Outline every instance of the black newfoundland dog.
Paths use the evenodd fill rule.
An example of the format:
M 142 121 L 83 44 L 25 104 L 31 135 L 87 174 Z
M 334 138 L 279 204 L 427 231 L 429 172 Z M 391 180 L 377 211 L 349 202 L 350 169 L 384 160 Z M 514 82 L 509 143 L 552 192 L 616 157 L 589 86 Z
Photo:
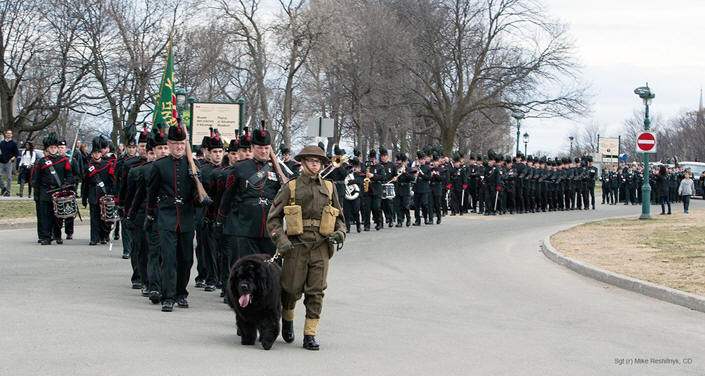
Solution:
M 281 317 L 280 280 L 281 268 L 274 262 L 269 262 L 269 256 L 265 254 L 258 254 L 244 257 L 238 260 L 231 269 L 227 285 L 227 292 L 229 299 L 229 304 L 236 313 L 236 322 L 242 345 L 254 345 L 259 331 L 261 344 L 265 350 L 269 350 L 279 334 Z

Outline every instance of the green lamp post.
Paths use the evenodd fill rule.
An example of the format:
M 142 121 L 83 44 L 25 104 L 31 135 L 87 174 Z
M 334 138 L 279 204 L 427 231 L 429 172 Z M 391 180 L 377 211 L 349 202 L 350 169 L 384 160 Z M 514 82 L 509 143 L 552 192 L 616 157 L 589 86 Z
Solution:
M 245 101 L 244 98 L 240 98 L 238 101 L 239 109 L 239 122 L 238 126 L 239 132 L 241 132 L 243 127 L 244 109 L 244 105 Z
M 642 213 L 639 219 L 651 219 L 650 210 L 651 189 L 649 183 L 649 175 L 650 171 L 649 160 L 649 153 L 644 153 L 644 183 L 642 186 Z M 652 101 L 655 97 L 655 95 L 650 89 L 647 82 L 646 86 L 639 87 L 634 90 L 634 93 L 642 99 L 645 106 L 644 130 L 648 132 L 650 128 L 649 107 Z
M 572 150 L 573 146 L 574 136 L 569 136 L 570 144 L 569 158 L 572 160 Z M 572 161 L 571 162 L 572 164 Z
M 527 154 L 527 147 L 529 140 L 529 135 L 526 131 L 523 135 L 524 146 L 525 146 L 524 158 L 526 158 Z
M 519 147 L 520 127 L 520 120 L 524 118 L 525 116 L 526 115 L 522 112 L 517 111 L 517 112 L 512 113 L 512 117 L 516 119 L 517 123 L 516 142 L 516 151 L 515 155 L 519 153 Z

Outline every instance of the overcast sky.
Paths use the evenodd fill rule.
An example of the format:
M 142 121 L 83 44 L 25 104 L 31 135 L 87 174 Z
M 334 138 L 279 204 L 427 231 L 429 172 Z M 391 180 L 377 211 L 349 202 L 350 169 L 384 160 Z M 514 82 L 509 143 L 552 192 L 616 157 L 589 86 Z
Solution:
M 589 118 L 577 121 L 528 119 L 523 121 L 521 133 L 527 132 L 531 135 L 528 147 L 529 153 L 540 150 L 556 153 L 568 151 L 569 145 L 568 136 L 575 127 L 595 120 L 601 127 L 601 136 L 617 136 L 625 119 L 630 117 L 635 109 L 643 110 L 643 103 L 632 91 L 648 82 L 656 96 L 652 106 L 652 113 L 660 114 L 667 120 L 682 110 L 693 110 L 697 108 L 701 89 L 705 83 L 705 49 L 703 45 L 703 18 L 705 14 L 705 0 L 658 1 L 654 0 L 596 0 L 584 1 L 562 0 L 543 0 L 549 15 L 569 25 L 570 32 L 576 43 L 578 57 L 583 65 L 583 80 L 590 85 L 592 94 L 592 113 Z

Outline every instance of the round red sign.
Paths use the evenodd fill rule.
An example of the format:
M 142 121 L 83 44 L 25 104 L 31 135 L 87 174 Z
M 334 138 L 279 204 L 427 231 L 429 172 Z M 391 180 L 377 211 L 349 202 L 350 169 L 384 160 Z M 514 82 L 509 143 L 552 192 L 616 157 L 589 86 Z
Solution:
M 638 151 L 648 152 L 655 148 L 656 144 L 655 138 L 653 134 L 649 132 L 644 132 L 639 134 L 637 140 L 637 145 Z

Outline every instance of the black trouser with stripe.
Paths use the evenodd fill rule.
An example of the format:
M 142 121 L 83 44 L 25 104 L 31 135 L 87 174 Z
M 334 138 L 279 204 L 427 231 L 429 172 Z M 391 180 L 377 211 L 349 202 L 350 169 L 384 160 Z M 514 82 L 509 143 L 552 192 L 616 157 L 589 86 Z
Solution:
M 162 275 L 162 301 L 177 299 L 182 297 L 185 298 L 189 295 L 186 289 L 189 280 L 190 272 L 193 262 L 193 241 L 194 231 L 181 232 L 165 229 L 159 230 L 162 259 L 161 271 Z

